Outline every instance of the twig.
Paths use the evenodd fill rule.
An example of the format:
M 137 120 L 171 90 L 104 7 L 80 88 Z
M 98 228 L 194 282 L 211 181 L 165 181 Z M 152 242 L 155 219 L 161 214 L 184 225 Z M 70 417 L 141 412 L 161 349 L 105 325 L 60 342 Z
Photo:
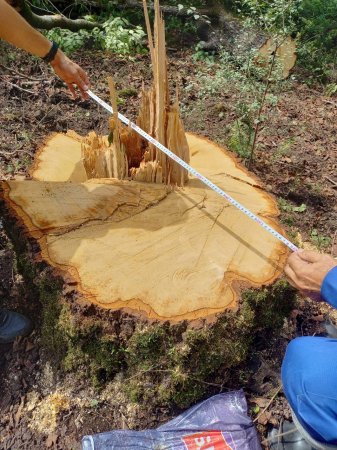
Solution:
M 327 100 L 323 100 L 323 102 L 334 106 L 337 107 L 337 103 L 335 103 L 331 101 Z
M 325 180 L 326 179 L 336 186 L 337 186 L 337 182 L 336 182 L 327 176 L 324 176 Z
M 26 93 L 28 93 L 34 95 L 38 95 L 38 94 L 30 90 L 29 90 L 22 88 L 21 87 L 14 84 L 6 80 L 4 80 L 6 83 L 17 89 Z
M 267 77 L 267 81 L 265 87 L 257 116 L 254 134 L 253 142 L 251 147 L 251 151 L 248 163 L 248 169 L 250 170 L 254 157 L 257 140 L 261 123 L 261 118 L 262 114 L 265 104 L 266 97 L 269 91 L 269 89 L 271 82 L 271 78 L 275 64 L 276 60 L 276 56 L 277 50 L 279 46 L 275 49 L 273 56 L 270 66 L 270 69 Z
M 55 109 L 55 107 L 59 105 L 59 103 L 55 105 L 53 105 L 53 107 L 49 109 L 45 115 L 41 118 L 33 128 L 31 132 L 33 135 L 35 131 L 38 127 L 40 125 L 53 109 Z
M 17 149 L 12 152 L 10 152 L 0 151 L 0 155 L 2 155 L 6 157 L 14 157 L 16 153 L 23 153 L 28 155 L 32 158 L 35 156 L 30 152 L 26 150 L 18 149 Z
M 266 411 L 272 403 L 280 391 L 282 387 L 280 384 L 275 393 L 270 400 L 266 406 L 253 421 L 254 423 L 258 421 L 258 420 Z
M 25 78 L 32 81 L 39 81 L 39 82 L 43 81 L 42 79 L 34 78 L 27 75 L 20 73 L 22 72 L 16 71 L 16 70 L 6 66 L 2 64 L 0 64 L 0 68 L 1 67 L 6 70 L 23 78 Z

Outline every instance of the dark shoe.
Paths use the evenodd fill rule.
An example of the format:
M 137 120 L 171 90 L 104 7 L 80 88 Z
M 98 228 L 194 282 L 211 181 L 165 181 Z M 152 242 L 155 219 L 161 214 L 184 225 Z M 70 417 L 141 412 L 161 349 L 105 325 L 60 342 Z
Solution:
M 5 344 L 10 343 L 14 341 L 16 337 L 28 335 L 32 329 L 32 325 L 31 321 L 24 316 L 18 313 L 11 311 L 4 310 L 0 310 L 0 344 Z
M 268 441 L 270 446 L 270 450 L 315 450 L 312 446 L 305 441 L 293 422 L 284 421 L 279 429 L 274 428 L 269 432 L 268 437 Z

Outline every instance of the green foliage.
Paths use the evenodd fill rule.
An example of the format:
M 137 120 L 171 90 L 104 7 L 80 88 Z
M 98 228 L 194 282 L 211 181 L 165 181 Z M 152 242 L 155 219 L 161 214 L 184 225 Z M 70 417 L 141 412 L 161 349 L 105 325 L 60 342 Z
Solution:
M 130 29 L 130 25 L 126 20 L 119 17 L 109 19 L 103 23 L 103 27 L 104 31 L 100 31 L 96 29 L 95 36 L 96 41 L 100 43 L 103 49 L 123 55 L 128 54 L 135 51 L 139 53 L 142 49 L 142 44 L 145 33 L 140 25 Z
M 186 10 L 186 13 L 189 18 L 196 20 L 203 19 L 206 23 L 210 23 L 210 22 L 209 18 L 205 15 L 199 13 L 196 6 L 188 5 L 190 6 L 184 6 L 183 4 L 179 3 L 178 5 L 178 9 L 179 11 L 183 11 Z
M 282 198 L 279 198 L 278 201 L 279 205 L 281 210 L 285 212 L 296 212 L 301 213 L 306 212 L 307 208 L 307 207 L 304 203 L 299 206 L 294 206 L 286 200 Z
M 57 27 L 45 33 L 46 37 L 51 40 L 56 41 L 65 53 L 70 54 L 75 51 L 83 47 L 89 39 L 91 33 L 85 30 L 81 30 L 77 32 L 73 32 L 69 30 L 63 29 Z
M 229 140 L 228 144 L 231 150 L 238 154 L 241 158 L 248 158 L 250 155 L 250 151 L 253 137 L 254 129 L 250 126 L 240 120 L 236 120 L 231 128 Z
M 337 11 L 337 2 L 334 0 L 302 0 L 299 10 L 298 25 L 299 40 L 298 53 L 300 65 L 313 74 L 312 77 L 327 81 L 329 80 L 336 81 L 337 77 L 336 72 L 337 50 L 337 27 L 336 23 Z
M 102 24 L 103 29 L 95 28 L 91 31 L 81 30 L 77 32 L 73 32 L 63 29 L 55 28 L 45 33 L 48 39 L 56 41 L 65 52 L 69 54 L 85 46 L 92 46 L 122 55 L 127 55 L 136 52 L 144 52 L 143 39 L 145 34 L 141 26 L 131 26 L 127 20 L 119 17 L 111 17 Z
M 286 35 L 292 34 L 296 29 L 296 21 L 298 14 L 298 9 L 302 0 L 237 0 L 237 11 L 242 14 L 247 18 L 247 25 L 253 25 L 270 33 Z
M 326 88 L 325 93 L 328 97 L 331 97 L 337 95 L 337 83 L 331 83 L 333 84 L 328 84 Z
M 263 110 L 269 111 L 278 104 L 278 93 L 282 80 L 282 74 L 280 69 L 273 59 L 261 65 L 256 64 L 257 49 L 237 55 L 232 55 L 225 51 L 220 52 L 220 56 L 210 55 L 203 51 L 197 46 L 194 60 L 202 59 L 205 63 L 200 69 L 198 81 L 199 86 L 195 89 L 198 93 L 198 97 L 202 100 L 207 96 L 215 96 L 228 92 L 237 92 L 236 119 L 229 128 L 228 137 L 229 148 L 243 158 L 250 158 L 252 151 L 255 136 L 261 123 L 266 121 L 268 117 Z M 225 112 L 219 110 L 219 119 L 224 118 Z M 187 91 L 196 86 L 185 86 Z
M 237 12 L 246 18 L 246 26 L 254 26 L 264 30 L 275 37 L 290 35 L 297 38 L 298 57 L 299 65 L 313 73 L 312 77 L 328 80 L 336 80 L 337 42 L 337 27 L 336 23 L 337 11 L 337 0 L 236 0 Z
M 327 236 L 322 235 L 318 233 L 317 229 L 312 229 L 310 236 L 310 239 L 311 241 L 318 249 L 323 250 L 328 248 L 331 244 L 331 238 Z
M 203 61 L 207 63 L 208 64 L 214 64 L 215 62 L 215 57 L 214 52 L 208 52 L 203 49 L 203 46 L 204 42 L 202 41 L 196 45 L 194 54 L 192 55 L 192 59 L 196 61 Z
M 322 49 L 326 48 L 330 48 L 336 52 L 337 52 L 337 28 L 336 24 L 337 10 L 337 4 L 335 0 L 302 0 L 299 11 L 300 11 L 300 18 L 302 25 L 303 33 L 309 38 L 318 38 Z

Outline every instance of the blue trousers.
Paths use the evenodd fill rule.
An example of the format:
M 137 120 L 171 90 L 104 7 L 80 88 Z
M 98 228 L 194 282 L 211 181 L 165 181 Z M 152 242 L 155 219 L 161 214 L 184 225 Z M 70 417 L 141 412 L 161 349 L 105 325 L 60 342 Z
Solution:
M 284 391 L 288 401 L 299 421 L 309 434 L 317 441 L 328 444 L 337 444 L 337 340 L 323 337 L 302 337 L 292 340 L 288 346 L 282 366 L 282 379 Z

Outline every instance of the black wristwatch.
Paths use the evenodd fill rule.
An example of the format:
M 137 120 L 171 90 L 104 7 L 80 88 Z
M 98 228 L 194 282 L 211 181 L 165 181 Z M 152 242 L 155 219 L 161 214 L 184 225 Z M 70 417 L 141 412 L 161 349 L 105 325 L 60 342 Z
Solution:
M 47 63 L 48 63 L 52 62 L 56 55 L 57 51 L 59 47 L 57 43 L 54 41 L 52 41 L 52 46 L 49 51 L 42 59 Z

